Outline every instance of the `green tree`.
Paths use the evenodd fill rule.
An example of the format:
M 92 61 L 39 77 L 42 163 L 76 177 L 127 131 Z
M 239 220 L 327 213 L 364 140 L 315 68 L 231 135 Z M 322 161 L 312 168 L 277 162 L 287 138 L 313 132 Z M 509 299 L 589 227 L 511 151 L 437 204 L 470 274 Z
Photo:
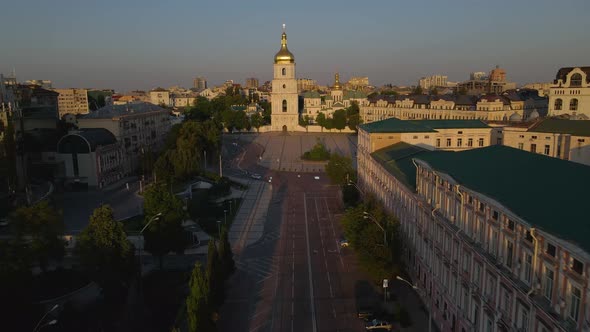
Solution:
M 207 266 L 206 275 L 208 283 L 209 295 L 209 303 L 212 308 L 220 306 L 222 304 L 223 296 L 223 291 L 224 279 L 222 273 L 222 268 L 221 263 L 216 244 L 214 239 L 210 239 L 208 247 L 208 251 Z
M 330 129 L 334 128 L 334 123 L 333 118 L 326 118 L 326 120 L 324 122 L 324 127 L 328 130 L 332 130 Z
M 222 271 L 223 279 L 227 279 L 234 272 L 235 268 L 235 263 L 233 258 L 233 254 L 230 243 L 228 237 L 228 231 L 227 227 L 223 227 L 220 238 L 219 253 L 219 257 L 222 262 L 221 266 Z
M 358 131 L 358 125 L 361 123 L 359 114 L 353 114 L 348 117 L 348 125 L 349 129 L 356 131 Z
M 163 264 L 163 256 L 173 251 L 179 254 L 183 253 L 187 243 L 185 232 L 182 226 L 182 221 L 184 216 L 183 203 L 179 197 L 171 193 L 165 185 L 153 185 L 144 193 L 144 212 L 146 217 L 145 221 L 153 220 L 144 232 L 145 246 L 146 250 L 159 258 L 159 264 L 161 269 Z
M 319 138 L 316 139 L 316 143 L 314 146 L 311 150 L 307 151 L 303 154 L 302 159 L 307 160 L 319 161 L 328 160 L 330 157 L 330 152 L 325 146 Z
M 178 138 L 181 129 L 183 125 L 183 124 L 179 123 L 172 126 L 166 136 L 165 144 L 164 149 L 168 150 L 171 149 L 175 149 L 176 147 L 176 142 Z
M 32 259 L 36 261 L 42 270 L 46 272 L 47 264 L 52 260 L 61 260 L 65 253 L 65 243 L 62 237 L 64 226 L 62 217 L 60 212 L 56 211 L 45 199 L 40 202 L 30 207 L 22 207 L 16 210 L 14 214 L 16 236 L 21 239 L 27 236 L 27 244 Z
M 299 118 L 299 125 L 306 128 L 306 131 L 310 123 L 310 119 L 308 115 L 306 115 L 304 116 Z
M 230 109 L 225 109 L 227 110 L 222 111 L 221 116 L 222 121 L 224 126 L 227 130 L 227 131 L 231 133 L 235 127 L 236 112 Z
M 174 167 L 173 162 L 174 154 L 175 150 L 167 150 L 159 156 L 154 165 L 154 172 L 157 182 L 170 183 L 173 181 L 174 175 Z
M 271 120 L 271 116 L 272 110 L 271 103 L 267 101 L 261 101 L 259 104 L 260 106 L 263 110 L 263 124 L 270 124 Z
M 341 130 L 345 128 L 347 123 L 347 119 L 346 112 L 344 109 L 334 111 L 332 119 L 333 119 L 333 127 L 336 129 Z
M 316 123 L 321 127 L 323 132 L 323 129 L 326 125 L 326 117 L 324 113 L 319 113 L 316 117 Z
M 329 177 L 332 184 L 345 185 L 349 182 L 356 182 L 356 172 L 352 164 L 352 159 L 348 157 L 335 153 L 333 153 L 325 167 L 327 177 Z
M 0 303 L 0 310 L 2 313 L 2 322 L 3 326 L 22 326 L 23 323 L 32 318 L 28 316 L 31 311 L 32 294 L 31 289 L 32 282 L 31 263 L 28 249 L 22 241 L 18 239 L 12 239 L 10 240 L 0 240 L 0 297 L 2 300 Z
M 434 87 L 430 90 L 430 94 L 435 96 L 439 94 L 438 89 L 435 87 Z
M 412 94 L 417 95 L 423 94 L 423 90 L 421 86 L 419 86 L 419 85 L 415 87 L 412 93 Z
M 105 298 L 115 300 L 126 294 L 127 282 L 135 270 L 133 246 L 127 238 L 122 223 L 114 220 L 112 207 L 103 205 L 95 209 L 86 228 L 77 237 L 75 252 L 79 259 L 80 263 L 90 278 L 96 282 L 102 287 Z
M 211 317 L 209 303 L 209 292 L 207 279 L 203 273 L 200 262 L 197 262 L 194 267 L 189 283 L 189 294 L 187 297 L 186 302 L 188 326 L 190 332 L 207 332 L 215 330 Z
M 263 119 L 260 113 L 258 111 L 251 116 L 250 120 L 252 127 L 254 127 L 258 132 L 259 130 L 263 123 Z
M 248 118 L 246 114 L 243 110 L 238 110 L 237 112 L 236 110 L 233 118 L 234 124 L 235 129 L 239 131 L 240 131 L 247 128 L 248 124 Z

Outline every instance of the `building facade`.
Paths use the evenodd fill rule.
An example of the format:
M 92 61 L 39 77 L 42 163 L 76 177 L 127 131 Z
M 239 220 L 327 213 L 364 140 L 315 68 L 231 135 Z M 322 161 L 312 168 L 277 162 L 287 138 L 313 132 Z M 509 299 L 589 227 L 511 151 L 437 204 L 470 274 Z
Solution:
M 577 118 L 590 119 L 590 67 L 568 67 L 559 69 L 553 85 L 549 88 L 549 114 L 552 116 L 559 116 L 566 115 L 572 118 Z
M 297 83 L 295 69 L 295 62 L 293 54 L 287 49 L 287 35 L 283 31 L 281 42 L 281 48 L 274 58 L 274 73 L 272 82 L 271 103 L 272 110 L 271 115 L 271 131 L 294 131 L 301 130 L 299 127 L 299 119 L 298 98 Z
M 248 78 L 246 78 L 245 84 L 245 88 L 248 89 L 253 88 L 257 89 L 259 86 L 259 82 L 258 78 L 252 77 Z
M 318 87 L 317 81 L 312 79 L 306 78 L 298 78 L 297 81 L 297 85 L 298 91 L 307 91 L 316 90 Z
M 432 76 L 424 77 L 419 80 L 419 85 L 422 89 L 427 90 L 429 90 L 436 87 L 447 87 L 448 85 L 448 77 L 444 75 L 434 75 Z
M 167 90 L 162 88 L 157 88 L 150 91 L 150 102 L 155 105 L 163 106 L 167 107 L 172 105 L 171 104 L 170 91 Z
M 533 331 L 537 332 L 560 331 L 588 331 L 590 314 L 588 305 L 590 261 L 590 244 L 579 221 L 586 213 L 583 206 L 585 187 L 578 181 L 590 182 L 590 167 L 547 157 L 499 145 L 458 152 L 431 152 L 402 142 L 372 153 L 367 139 L 361 140 L 359 134 L 358 157 L 359 186 L 363 191 L 373 193 L 400 222 L 403 257 L 414 285 L 441 331 Z M 542 206 L 543 197 L 553 196 L 557 191 L 565 196 L 550 206 Z M 540 180 L 548 173 L 559 174 L 559 181 Z M 514 165 L 526 170 L 520 172 Z
M 78 117 L 78 126 L 80 129 L 91 128 L 102 128 L 106 129 L 112 133 L 121 146 L 123 154 L 121 161 L 121 170 L 125 175 L 133 173 L 138 169 L 141 155 L 147 151 L 159 151 L 163 146 L 167 134 L 171 126 L 171 117 L 169 111 L 158 106 L 148 103 L 137 103 L 135 104 L 106 106 L 91 113 Z
M 208 88 L 206 78 L 202 77 L 198 76 L 200 77 L 196 77 L 193 81 L 193 88 L 200 92 L 200 91 L 204 90 Z
M 59 93 L 58 100 L 58 109 L 60 118 L 67 114 L 87 114 L 89 111 L 88 94 L 86 89 L 75 89 L 54 89 L 55 92 Z

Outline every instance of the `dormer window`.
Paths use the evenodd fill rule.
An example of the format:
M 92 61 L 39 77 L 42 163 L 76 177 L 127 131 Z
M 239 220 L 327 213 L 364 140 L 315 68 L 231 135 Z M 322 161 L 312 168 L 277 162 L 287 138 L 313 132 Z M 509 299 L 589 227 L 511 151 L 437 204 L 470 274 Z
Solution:
M 570 87 L 581 87 L 582 83 L 582 75 L 579 73 L 574 73 L 570 78 Z

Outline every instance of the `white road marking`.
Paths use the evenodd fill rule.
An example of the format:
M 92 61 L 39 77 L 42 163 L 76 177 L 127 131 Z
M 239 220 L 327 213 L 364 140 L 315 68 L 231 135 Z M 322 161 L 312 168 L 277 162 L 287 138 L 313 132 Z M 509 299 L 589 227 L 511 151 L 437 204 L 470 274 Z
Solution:
M 312 320 L 312 327 L 314 332 L 317 332 L 317 327 L 315 307 L 314 299 L 313 286 L 313 281 L 311 263 L 311 259 L 309 239 L 308 221 L 307 216 L 307 212 L 306 195 L 304 192 L 303 196 L 304 200 L 304 209 L 306 237 L 307 246 L 308 270 L 309 283 L 310 297 L 311 310 Z
M 339 255 L 339 259 L 342 267 L 345 268 L 346 268 L 343 262 L 343 260 L 341 254 L 340 246 L 335 233 L 334 223 L 333 218 L 330 212 L 326 198 L 324 198 L 324 202 L 326 206 L 327 209 L 330 222 L 330 227 L 331 225 L 333 235 L 336 242 L 336 247 Z

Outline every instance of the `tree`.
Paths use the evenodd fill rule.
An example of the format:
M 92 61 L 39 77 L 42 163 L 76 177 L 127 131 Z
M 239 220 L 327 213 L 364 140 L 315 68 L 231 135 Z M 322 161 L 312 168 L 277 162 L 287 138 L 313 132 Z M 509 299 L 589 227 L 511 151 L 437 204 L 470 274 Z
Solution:
M 256 128 L 257 131 L 259 131 L 259 129 L 262 125 L 263 121 L 263 119 L 260 113 L 258 112 L 257 112 L 253 114 L 250 119 L 250 124 L 251 122 L 252 127 Z
M 310 123 L 310 119 L 308 115 L 303 116 L 305 117 L 300 117 L 299 120 L 299 125 L 306 128 L 306 131 Z
M 27 237 L 26 243 L 32 259 L 36 261 L 42 270 L 46 271 L 47 265 L 50 260 L 61 260 L 65 253 L 65 243 L 62 238 L 64 226 L 62 217 L 60 213 L 50 206 L 46 199 L 30 207 L 22 207 L 16 210 L 14 214 L 16 235 L 20 239 Z
M 165 185 L 154 185 L 145 192 L 144 199 L 144 212 L 146 217 L 145 222 L 152 221 L 144 232 L 145 246 L 146 250 L 159 258 L 159 264 L 161 269 L 163 264 L 163 256 L 173 251 L 179 254 L 183 254 L 186 247 L 186 239 L 185 232 L 182 226 L 182 222 L 184 215 L 183 204 L 182 200 L 170 192 Z
M 332 184 L 345 185 L 349 182 L 356 182 L 356 172 L 353 167 L 351 158 L 347 157 L 334 153 L 333 153 L 325 167 L 327 177 L 329 177 Z
M 358 102 L 353 100 L 351 103 L 351 105 L 346 109 L 346 113 L 347 117 L 354 116 L 352 115 L 357 115 L 360 113 L 360 109 L 358 103 Z
M 328 160 L 330 157 L 330 152 L 320 140 L 319 138 L 316 139 L 316 143 L 314 146 L 311 150 L 307 151 L 303 154 L 302 159 L 307 160 L 319 161 Z
M 272 111 L 271 103 L 267 101 L 261 101 L 259 104 L 260 106 L 263 110 L 263 124 L 270 124 Z
M 358 131 L 358 126 L 361 122 L 359 114 L 352 114 L 354 115 L 350 115 L 348 119 L 348 125 L 349 129 L 356 131 Z
M 234 124 L 235 129 L 239 131 L 240 131 L 247 128 L 248 124 L 248 118 L 246 114 L 243 110 L 238 110 L 237 112 L 236 110 L 233 118 Z
M 154 180 L 166 183 L 172 183 L 174 176 L 174 167 L 172 161 L 174 154 L 175 150 L 166 150 L 163 154 L 159 156 L 154 165 L 154 172 L 156 179 Z
M 434 87 L 430 90 L 430 94 L 435 96 L 439 94 L 438 89 L 435 87 Z
M 18 239 L 2 239 L 0 242 L 0 297 L 2 300 L 0 303 L 0 310 L 2 313 L 2 322 L 3 326 L 22 326 L 23 322 L 29 319 L 28 315 L 31 310 L 32 290 L 32 277 L 30 256 L 28 249 L 22 241 Z
M 225 128 L 231 133 L 235 127 L 235 112 L 230 109 L 225 109 L 227 110 L 222 111 L 221 116 L 222 121 Z
M 123 224 L 113 219 L 113 211 L 109 205 L 103 205 L 95 209 L 86 228 L 81 232 L 77 238 L 75 252 L 79 259 L 80 263 L 90 278 L 96 282 L 102 287 L 105 298 L 113 300 L 119 299 L 125 292 L 129 278 L 135 270 L 134 257 L 134 250 L 133 246 L 128 239 L 123 227 Z
M 3 137 L 3 150 L 0 156 L 2 156 L 1 161 L 0 168 L 2 171 L 0 175 L 2 178 L 6 179 L 7 185 L 7 192 L 11 192 L 11 191 L 16 189 L 17 178 L 16 161 L 16 149 L 15 136 L 12 118 L 9 114 L 7 117 L 7 122 L 5 125 Z
M 335 127 L 334 126 L 333 118 L 326 118 L 326 120 L 324 122 L 324 127 L 329 130 L 330 130 Z
M 320 127 L 324 128 L 326 124 L 326 118 L 324 113 L 319 113 L 316 117 L 316 122 Z
M 223 279 L 227 279 L 234 272 L 235 268 L 235 263 L 233 258 L 233 254 L 230 243 L 228 237 L 228 231 L 227 227 L 223 227 L 220 238 L 219 251 L 219 257 L 222 262 L 221 267 L 222 271 Z
M 209 303 L 211 307 L 217 307 L 222 304 L 223 296 L 223 288 L 224 280 L 222 272 L 222 268 L 220 258 L 218 254 L 217 247 L 214 238 L 209 241 L 208 251 L 207 266 L 206 275 L 208 283 L 209 295 Z
M 333 127 L 336 129 L 341 130 L 345 128 L 346 126 L 347 121 L 346 116 L 346 111 L 343 109 L 342 109 L 334 111 L 332 119 L 333 119 Z
M 415 87 L 412 93 L 416 95 L 418 95 L 423 94 L 423 90 L 421 86 L 419 86 L 419 85 Z
M 200 262 L 197 262 L 194 267 L 189 283 L 189 294 L 186 300 L 187 316 L 189 331 L 192 332 L 203 332 L 214 331 L 214 326 L 211 318 L 208 297 L 209 299 L 209 292 L 207 280 L 203 273 Z

